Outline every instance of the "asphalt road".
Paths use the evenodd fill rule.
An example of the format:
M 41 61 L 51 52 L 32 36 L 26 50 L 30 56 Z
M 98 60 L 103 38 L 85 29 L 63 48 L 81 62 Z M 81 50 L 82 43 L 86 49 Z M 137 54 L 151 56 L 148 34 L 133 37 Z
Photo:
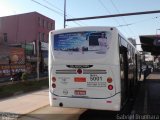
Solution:
M 159 114 L 160 114 L 160 80 L 148 80 L 146 81 L 147 83 L 147 87 L 146 85 L 148 92 L 147 91 L 148 97 L 148 104 L 147 113 L 150 114 L 156 114 L 154 115 Z
M 117 112 L 115 111 L 108 111 L 92 110 L 87 110 L 80 115 L 79 120 L 114 120 L 121 119 L 123 115 L 130 115 L 133 107 L 134 101 L 130 100 L 129 100 L 122 110 Z M 124 120 L 127 120 L 129 117 L 126 119 Z

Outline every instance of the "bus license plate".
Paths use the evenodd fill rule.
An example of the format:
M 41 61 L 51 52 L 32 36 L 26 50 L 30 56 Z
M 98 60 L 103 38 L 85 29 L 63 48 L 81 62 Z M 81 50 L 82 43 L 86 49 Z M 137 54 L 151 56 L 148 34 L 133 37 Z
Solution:
M 76 95 L 86 95 L 86 91 L 84 90 L 75 90 L 74 93 Z

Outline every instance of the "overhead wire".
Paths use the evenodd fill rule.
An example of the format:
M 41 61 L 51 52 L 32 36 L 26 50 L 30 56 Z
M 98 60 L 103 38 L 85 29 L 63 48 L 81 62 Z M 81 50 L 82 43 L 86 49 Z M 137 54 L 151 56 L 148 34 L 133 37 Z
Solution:
M 111 14 L 111 13 L 101 0 L 98 0 L 101 6 L 110 14 Z M 118 20 L 114 18 L 112 18 L 118 25 L 119 27 L 120 25 L 120 24 Z M 127 35 L 128 35 L 125 29 L 123 30 L 126 32 L 123 32 Z
M 123 16 L 121 17 L 125 24 L 128 24 L 127 26 L 130 31 L 130 32 L 134 34 L 134 36 L 136 36 L 134 31 L 129 27 L 129 25 L 126 21 Z M 115 9 L 119 14 L 121 13 L 117 7 L 114 3 L 113 0 L 109 0 L 111 1 L 111 3 Z
M 38 2 L 35 0 L 31 0 L 31 1 L 36 3 L 52 11 L 56 13 L 61 16 L 63 16 L 63 14 L 62 13 L 51 8 L 47 6 L 42 4 L 43 3 Z
M 110 14 L 112 13 L 108 10 L 108 9 L 103 3 L 101 0 L 98 0 L 101 6 Z M 113 18 L 111 19 L 115 19 L 114 20 L 118 25 L 120 25 L 120 24 L 117 19 Z
M 53 7 L 62 12 L 63 16 L 64 14 L 64 10 L 61 9 L 57 7 L 50 2 L 46 0 L 42 0 L 44 1 L 49 5 Z M 68 14 L 66 14 L 66 17 L 70 18 L 74 18 L 74 17 Z M 77 24 L 80 26 L 83 26 L 81 24 L 75 21 L 73 22 Z
M 55 9 L 49 7 L 35 0 L 30 0 L 50 10 L 54 12 L 62 17 L 64 17 L 64 13 L 62 12 L 65 12 L 61 9 L 57 7 L 50 2 L 46 0 L 42 0 L 44 1 L 49 5 L 55 8 Z M 160 17 L 160 16 L 156 16 L 156 17 L 148 19 L 145 19 L 143 20 L 130 23 L 127 23 L 125 19 L 122 17 L 121 17 L 125 24 L 123 24 L 121 25 L 117 19 L 113 18 L 114 20 L 114 21 L 119 25 L 114 27 L 126 27 L 127 26 L 132 33 L 134 33 L 129 26 L 140 23 L 140 22 L 144 22 L 151 19 L 156 19 Z M 111 13 L 101 0 L 98 0 L 101 6 L 110 14 L 111 14 Z M 111 1 L 111 2 L 113 6 L 116 10 L 119 14 L 120 12 L 112 0 Z M 74 17 L 68 14 L 65 15 L 68 17 L 72 18 Z M 82 25 L 74 21 L 71 21 L 80 26 L 82 26 Z M 125 29 L 125 33 L 127 36 L 126 32 L 127 33 Z M 58 10 L 55 10 L 56 9 Z
M 151 20 L 158 19 L 160 16 L 158 16 L 150 18 L 137 21 L 130 23 L 117 26 L 115 27 L 123 27 L 132 25 L 137 24 L 144 22 L 150 21 Z
M 51 8 L 35 0 L 31 0 L 33 2 L 37 3 L 38 4 L 52 11 L 61 16 L 61 17 L 64 17 L 64 13 L 63 13 L 63 10 L 59 9 L 58 7 L 56 7 L 52 4 L 52 6 L 54 6 L 55 8 L 58 9 L 58 10 L 55 10 L 56 9 Z M 71 21 L 79 26 L 83 26 L 80 24 L 74 21 Z M 44 0 L 49 3 L 48 4 L 50 3 L 48 1 Z M 58 10 L 60 10 L 58 11 Z M 60 12 L 60 11 L 62 11 Z

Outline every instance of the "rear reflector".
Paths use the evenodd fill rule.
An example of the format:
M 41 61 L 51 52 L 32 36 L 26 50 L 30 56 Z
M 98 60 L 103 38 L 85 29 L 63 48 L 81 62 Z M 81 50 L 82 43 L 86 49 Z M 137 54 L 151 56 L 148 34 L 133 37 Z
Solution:
M 52 77 L 52 82 L 55 82 L 56 80 L 56 78 L 54 77 Z
M 52 88 L 56 88 L 56 84 L 53 83 L 52 86 Z
M 106 74 L 108 72 L 105 70 L 93 69 L 84 69 L 83 72 L 83 74 Z
M 106 103 L 112 103 L 112 101 L 106 101 Z
M 86 82 L 86 78 L 84 77 L 75 77 L 74 80 L 76 82 Z
M 75 90 L 74 93 L 76 95 L 86 95 L 86 91 L 84 90 Z
M 108 83 L 111 83 L 112 82 L 112 78 L 110 77 L 108 77 L 107 80 Z
M 108 89 L 111 90 L 113 89 L 113 85 L 108 85 Z

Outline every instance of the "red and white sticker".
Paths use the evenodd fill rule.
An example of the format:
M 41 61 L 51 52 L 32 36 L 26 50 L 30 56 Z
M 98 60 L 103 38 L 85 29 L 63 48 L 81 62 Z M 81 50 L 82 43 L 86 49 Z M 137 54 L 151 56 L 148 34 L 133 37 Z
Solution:
M 74 93 L 76 95 L 86 95 L 86 91 L 84 90 L 75 90 Z

